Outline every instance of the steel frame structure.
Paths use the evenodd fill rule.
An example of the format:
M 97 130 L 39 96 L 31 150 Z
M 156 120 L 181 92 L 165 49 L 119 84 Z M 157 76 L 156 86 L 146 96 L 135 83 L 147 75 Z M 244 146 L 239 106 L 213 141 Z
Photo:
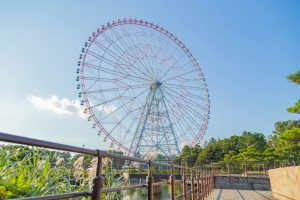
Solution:
M 159 81 L 155 81 L 150 85 L 150 89 L 146 99 L 145 106 L 142 112 L 135 134 L 134 139 L 131 145 L 129 154 L 137 157 L 141 155 L 149 155 L 149 153 L 162 154 L 170 159 L 175 155 L 180 153 L 180 151 L 176 136 L 174 132 L 172 123 L 170 119 L 166 104 L 164 95 L 162 89 L 160 88 L 161 84 Z M 147 143 L 152 143 L 152 145 L 148 145 Z M 142 142 L 147 140 L 149 142 Z M 148 151 L 150 147 L 151 151 Z
M 89 114 L 88 120 L 94 120 L 93 128 L 98 127 L 99 131 L 98 135 L 104 135 L 104 141 L 111 140 L 111 147 L 115 147 L 126 152 L 130 155 L 137 156 L 141 153 L 144 157 L 146 152 L 154 151 L 169 157 L 180 153 L 180 148 L 184 145 L 195 145 L 201 140 L 207 128 L 210 110 L 210 101 L 206 81 L 199 65 L 187 47 L 175 36 L 163 28 L 150 22 L 136 19 L 122 19 L 105 24 L 89 37 L 79 57 L 77 73 L 78 89 L 82 89 L 78 96 L 83 97 L 81 104 L 86 106 L 86 110 Z

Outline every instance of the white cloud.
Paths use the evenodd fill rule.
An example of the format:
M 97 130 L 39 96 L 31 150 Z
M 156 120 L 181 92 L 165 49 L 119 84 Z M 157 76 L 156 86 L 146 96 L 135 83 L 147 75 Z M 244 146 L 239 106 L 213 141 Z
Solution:
M 96 108 L 102 112 L 106 112 L 104 113 L 109 114 L 113 112 L 117 109 L 117 107 L 111 104 L 112 105 L 105 105 L 107 106 L 101 105 Z
M 27 100 L 33 104 L 37 108 L 51 111 L 56 114 L 79 115 L 82 118 L 87 118 L 87 114 L 83 113 L 83 109 L 80 105 L 80 101 L 78 100 L 70 100 L 66 98 L 59 99 L 56 95 L 51 96 L 49 99 L 44 99 L 44 98 L 33 95 L 28 95 Z
M 33 95 L 28 95 L 27 100 L 33 104 L 37 108 L 51 111 L 56 114 L 77 115 L 83 119 L 87 119 L 88 118 L 88 114 L 84 112 L 84 107 L 80 105 L 80 101 L 78 100 L 70 100 L 66 98 L 59 99 L 56 95 L 51 96 L 49 99 L 44 99 L 44 98 Z M 117 107 L 112 104 L 110 105 L 102 106 L 98 106 L 97 108 L 98 110 L 107 114 L 111 113 L 117 109 Z

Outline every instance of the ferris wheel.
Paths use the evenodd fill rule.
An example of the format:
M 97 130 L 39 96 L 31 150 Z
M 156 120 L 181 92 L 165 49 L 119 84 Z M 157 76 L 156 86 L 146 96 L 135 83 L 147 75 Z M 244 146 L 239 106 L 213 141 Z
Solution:
M 85 106 L 85 112 L 89 114 L 88 120 L 93 122 L 93 128 L 98 128 L 98 134 L 104 141 L 110 143 L 110 147 L 125 151 L 127 155 L 134 156 L 152 157 L 156 155 L 161 154 L 170 158 L 180 153 L 181 149 L 184 145 L 192 146 L 200 142 L 207 128 L 210 110 L 210 101 L 206 81 L 198 63 L 184 44 L 175 36 L 163 28 L 147 21 L 132 19 L 124 19 L 105 24 L 91 35 L 85 43 L 78 65 L 77 88 L 81 90 L 78 95 L 84 99 L 80 103 Z

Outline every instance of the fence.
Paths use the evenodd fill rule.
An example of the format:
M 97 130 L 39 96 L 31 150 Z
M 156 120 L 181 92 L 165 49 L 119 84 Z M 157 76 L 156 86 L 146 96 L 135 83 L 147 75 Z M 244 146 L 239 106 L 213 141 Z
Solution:
M 96 150 L 84 148 L 68 145 L 56 143 L 24 137 L 9 134 L 0 132 L 0 141 L 25 145 L 28 145 L 56 150 L 78 153 L 94 156 L 98 158 L 96 172 L 96 176 L 93 180 L 92 190 L 89 192 L 76 192 L 64 194 L 48 195 L 49 196 L 22 198 L 25 200 L 34 200 L 38 199 L 43 200 L 50 200 L 73 198 L 87 196 L 91 197 L 94 200 L 102 200 L 102 193 L 115 192 L 119 192 L 123 190 L 147 187 L 147 196 L 149 200 L 153 200 L 153 188 L 160 185 L 169 184 L 170 188 L 170 199 L 174 200 L 180 198 L 185 200 L 189 199 L 196 200 L 203 200 L 210 194 L 214 187 L 214 176 L 213 171 L 209 171 L 197 168 L 190 168 L 183 166 L 149 160 L 145 160 L 140 158 L 126 156 L 112 153 L 100 150 Z M 146 164 L 148 165 L 146 181 L 146 184 L 129 185 L 123 187 L 107 188 L 103 188 L 104 178 L 102 175 L 102 158 L 106 157 L 130 161 Z M 169 181 L 155 182 L 153 176 L 153 166 L 167 166 L 170 170 Z M 183 192 L 175 197 L 175 184 L 181 184 Z M 181 179 L 178 180 L 174 177 L 178 176 L 177 171 L 181 172 Z

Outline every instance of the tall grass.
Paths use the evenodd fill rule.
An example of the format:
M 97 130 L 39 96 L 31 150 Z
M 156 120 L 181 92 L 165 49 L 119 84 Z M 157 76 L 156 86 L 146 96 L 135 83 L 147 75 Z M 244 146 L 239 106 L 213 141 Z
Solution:
M 92 185 L 92 180 L 96 173 L 96 168 L 97 158 L 85 160 L 85 156 L 78 156 L 74 163 L 70 163 L 70 161 L 66 160 L 62 157 L 60 157 L 61 153 L 38 148 L 19 146 L 2 146 L 0 148 L 0 199 L 19 198 L 24 197 L 48 195 L 62 193 L 80 191 L 87 191 L 91 189 Z M 105 180 L 105 187 L 114 187 L 122 185 L 121 181 L 115 178 L 116 172 L 112 167 L 112 163 L 105 166 L 104 174 Z M 105 199 L 118 199 L 121 197 L 116 193 L 110 193 L 105 196 Z M 90 162 L 87 167 L 85 166 L 86 162 Z

